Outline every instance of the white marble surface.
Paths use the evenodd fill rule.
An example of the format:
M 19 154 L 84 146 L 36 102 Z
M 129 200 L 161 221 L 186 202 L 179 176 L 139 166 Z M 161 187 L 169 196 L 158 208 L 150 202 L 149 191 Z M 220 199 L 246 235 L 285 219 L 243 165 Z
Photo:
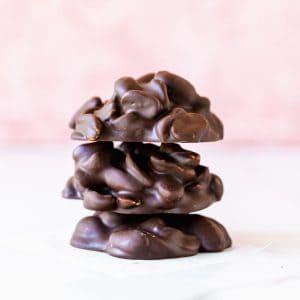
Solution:
M 206 145 L 187 145 L 201 154 L 203 164 L 209 165 L 211 170 L 223 178 L 225 186 L 225 194 L 222 200 L 201 213 L 215 218 L 226 226 L 232 237 L 234 243 L 232 248 L 222 253 L 210 254 L 201 254 L 188 258 L 154 261 L 130 261 L 114 258 L 104 254 L 74 249 L 67 244 L 75 225 L 80 218 L 91 213 L 83 209 L 79 201 L 68 201 L 60 198 L 61 188 L 72 171 L 71 151 L 73 144 L 68 146 L 12 148 L 2 146 L 0 153 L 1 208 L 0 213 L 0 299 L 128 299 L 132 300 L 165 299 L 300 299 L 300 149 L 250 148 L 225 148 L 217 143 Z

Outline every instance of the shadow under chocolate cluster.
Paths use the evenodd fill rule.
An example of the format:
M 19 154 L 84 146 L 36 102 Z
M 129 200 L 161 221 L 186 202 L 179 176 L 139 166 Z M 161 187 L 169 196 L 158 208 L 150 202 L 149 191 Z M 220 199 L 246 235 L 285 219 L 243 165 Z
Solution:
M 71 244 L 76 247 L 96 251 L 104 251 L 111 255 L 123 258 L 132 259 L 154 259 L 171 258 L 195 255 L 199 252 L 212 252 L 221 251 L 231 246 L 231 240 L 225 228 L 218 222 L 210 218 L 198 215 L 169 214 L 155 215 L 122 215 L 110 212 L 97 213 L 93 216 L 84 218 L 78 223 L 71 240 Z
M 137 79 L 130 77 L 123 77 L 116 81 L 114 87 L 114 92 L 111 98 L 103 103 L 100 98 L 95 97 L 87 101 L 75 114 L 69 124 L 73 131 L 72 138 L 77 140 L 98 141 L 126 141 L 131 142 L 135 141 L 154 142 L 191 142 L 214 141 L 219 140 L 223 138 L 223 126 L 220 120 L 210 110 L 210 101 L 206 98 L 198 95 L 194 87 L 185 79 L 177 75 L 164 71 L 147 74 Z
M 210 173 L 207 167 L 199 165 L 200 157 L 197 153 L 182 149 L 179 145 L 170 143 L 157 146 L 153 144 L 133 143 L 125 142 L 116 147 L 110 142 L 97 142 L 80 145 L 72 152 L 75 163 L 75 175 L 69 179 L 63 192 L 64 198 L 82 199 L 86 208 L 97 211 L 113 211 L 128 214 L 180 213 L 187 213 L 205 208 L 222 198 L 223 191 L 223 184 L 219 177 Z

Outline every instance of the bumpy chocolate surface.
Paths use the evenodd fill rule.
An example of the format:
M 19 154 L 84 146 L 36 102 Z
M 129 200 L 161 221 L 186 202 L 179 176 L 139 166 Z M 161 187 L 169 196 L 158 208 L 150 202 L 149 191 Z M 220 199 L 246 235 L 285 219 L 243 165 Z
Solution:
M 76 112 L 69 124 L 73 131 L 72 138 L 78 140 L 98 141 L 99 140 L 105 141 L 152 142 L 194 142 L 215 141 L 223 138 L 223 126 L 220 120 L 210 110 L 210 101 L 206 98 L 198 95 L 195 89 L 187 80 L 174 74 L 164 71 L 147 74 L 137 79 L 130 77 L 123 77 L 115 82 L 113 96 L 108 100 L 103 103 L 100 98 L 96 97 L 89 100 Z
M 109 212 L 105 212 L 84 218 L 78 223 L 71 240 L 71 245 L 80 248 L 97 251 L 104 251 L 113 256 L 130 259 L 157 259 L 181 257 L 194 255 L 200 252 L 211 252 L 222 251 L 231 246 L 231 240 L 224 226 L 210 218 L 198 215 L 165 214 L 152 216 L 150 215 L 125 215 Z
M 88 209 L 99 211 L 113 211 L 128 214 L 180 213 L 187 213 L 205 208 L 222 198 L 223 191 L 223 184 L 219 177 L 210 173 L 207 167 L 199 165 L 200 158 L 198 154 L 184 149 L 175 144 L 163 144 L 159 147 L 153 144 L 133 143 L 125 142 L 115 149 L 112 142 L 97 142 L 80 145 L 72 152 L 75 163 L 75 174 L 67 183 L 63 192 L 65 198 L 83 199 L 84 206 Z

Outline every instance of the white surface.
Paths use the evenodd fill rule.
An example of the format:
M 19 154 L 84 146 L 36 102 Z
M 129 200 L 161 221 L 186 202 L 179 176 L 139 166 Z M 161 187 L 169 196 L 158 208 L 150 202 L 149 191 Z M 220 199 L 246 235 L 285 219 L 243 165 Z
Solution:
M 300 154 L 300 149 L 225 149 L 215 143 L 207 145 L 188 146 L 201 154 L 203 164 L 210 166 L 210 170 L 222 176 L 225 186 L 225 194 L 222 200 L 201 213 L 215 218 L 224 224 L 230 233 L 234 243 L 233 248 L 222 253 L 210 254 L 201 254 L 189 258 L 153 261 L 131 261 L 114 258 L 104 254 L 76 249 L 67 245 L 75 225 L 81 217 L 92 214 L 82 208 L 80 201 L 63 200 L 60 196 L 61 189 L 73 170 L 71 155 L 72 147 L 22 148 L 15 149 L 5 148 L 0 151 L 1 210 L 0 215 L 0 299 L 131 299 L 173 299 L 300 299 Z

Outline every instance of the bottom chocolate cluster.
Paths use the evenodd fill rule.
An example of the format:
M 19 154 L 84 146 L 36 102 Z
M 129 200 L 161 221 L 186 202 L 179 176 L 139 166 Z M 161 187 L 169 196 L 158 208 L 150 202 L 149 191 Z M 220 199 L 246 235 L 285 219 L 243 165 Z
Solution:
M 231 240 L 224 226 L 212 219 L 204 216 L 193 214 L 167 214 L 145 215 L 131 215 L 120 214 L 112 212 L 96 213 L 93 216 L 85 217 L 78 223 L 71 240 L 71 245 L 79 248 L 97 251 L 103 251 L 113 256 L 130 259 L 158 259 L 191 256 L 201 252 L 212 252 L 221 251 L 231 246 Z

